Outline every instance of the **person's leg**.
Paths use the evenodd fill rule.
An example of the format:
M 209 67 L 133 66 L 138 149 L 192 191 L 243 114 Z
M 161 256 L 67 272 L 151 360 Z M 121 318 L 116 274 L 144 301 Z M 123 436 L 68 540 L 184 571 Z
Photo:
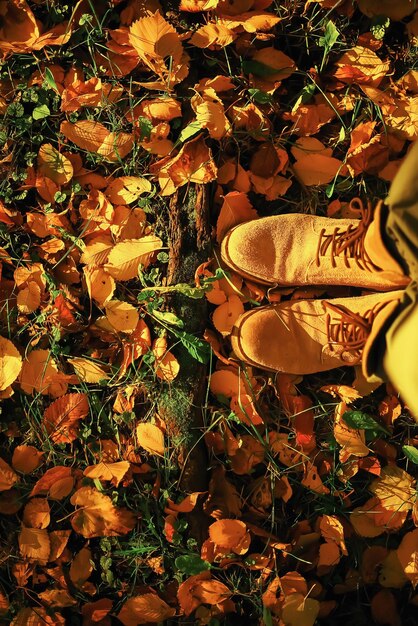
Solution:
M 363 361 L 363 372 L 370 381 L 378 378 L 391 381 L 398 390 L 414 415 L 418 420 L 418 294 L 417 290 L 418 274 L 418 143 L 417 141 L 408 154 L 393 182 L 385 202 L 387 209 L 386 234 L 385 241 L 392 254 L 402 266 L 406 274 L 412 279 L 406 290 L 400 303 L 383 325 Z

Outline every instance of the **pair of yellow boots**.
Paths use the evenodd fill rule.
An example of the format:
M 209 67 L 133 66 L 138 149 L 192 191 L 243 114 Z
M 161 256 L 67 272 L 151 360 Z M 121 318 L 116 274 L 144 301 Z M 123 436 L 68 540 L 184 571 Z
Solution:
M 372 292 L 366 295 L 334 299 L 295 300 L 253 309 L 243 314 L 234 325 L 231 338 L 233 351 L 238 358 L 254 366 L 269 370 L 303 375 L 361 362 L 364 376 L 370 381 L 376 369 L 376 341 L 381 341 L 400 309 L 400 304 L 411 279 L 389 248 L 386 230 L 388 209 L 380 200 L 374 212 L 369 202 L 366 208 L 358 198 L 350 203 L 360 219 L 335 219 L 302 214 L 293 214 L 267 217 L 239 225 L 228 232 L 221 244 L 221 255 L 224 262 L 243 277 L 268 286 L 334 286 L 359 287 Z M 390 363 L 382 370 L 395 384 L 414 413 L 418 416 L 418 356 L 416 352 L 418 327 L 409 325 L 406 342 L 410 341 L 413 353 L 399 354 L 403 364 Z M 417 186 L 418 145 L 415 145 L 390 189 L 402 188 L 406 178 L 414 177 L 413 186 Z M 418 197 L 412 199 L 412 226 L 418 221 Z M 407 371 L 406 392 L 404 379 L 400 385 L 392 370 Z M 418 237 L 418 232 L 413 232 L 412 238 Z M 416 319 L 418 307 L 413 307 Z

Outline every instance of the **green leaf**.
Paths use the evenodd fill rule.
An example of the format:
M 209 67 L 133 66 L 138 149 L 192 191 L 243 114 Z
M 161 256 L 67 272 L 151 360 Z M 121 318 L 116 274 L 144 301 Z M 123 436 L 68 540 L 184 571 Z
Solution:
M 152 123 L 148 118 L 140 116 L 141 117 L 137 118 L 136 123 L 139 128 L 140 132 L 140 138 L 141 140 L 150 138 L 151 132 L 153 127 Z
M 180 328 L 184 328 L 184 322 L 178 317 L 174 313 L 168 312 L 164 312 L 154 310 L 153 315 L 159 320 L 171 326 L 171 325 L 176 326 Z
M 267 77 L 280 72 L 277 68 L 273 68 L 255 60 L 243 60 L 242 65 L 243 72 L 246 74 L 254 74 L 263 77 Z M 283 72 L 284 71 L 291 68 L 282 68 Z
M 309 102 L 315 93 L 316 87 L 315 83 L 310 83 L 303 88 L 301 92 L 292 109 L 292 114 L 296 111 L 300 105 Z
M 193 121 L 184 128 L 182 130 L 177 140 L 176 144 L 183 143 L 195 135 L 203 129 L 200 123 L 196 121 Z
M 361 411 L 346 411 L 342 416 L 347 425 L 351 427 L 351 428 L 369 430 L 373 430 L 386 433 L 386 434 L 391 435 L 390 431 L 376 421 L 373 417 L 368 414 Z
M 38 120 L 43 119 L 49 116 L 50 114 L 50 110 L 48 106 L 44 104 L 36 107 L 34 109 L 32 113 L 32 117 L 34 120 Z
M 273 623 L 271 614 L 270 610 L 266 607 L 264 605 L 263 610 L 263 621 L 265 626 L 273 626 Z
M 211 353 L 211 349 L 208 343 L 198 338 L 191 334 L 184 331 L 180 331 L 170 328 L 170 332 L 176 336 L 187 351 L 193 358 L 199 362 L 204 364 L 208 362 Z
M 195 575 L 208 570 L 211 568 L 211 564 L 209 562 L 202 560 L 198 554 L 189 554 L 180 556 L 175 559 L 175 565 L 179 571 L 187 575 Z
M 60 93 L 53 75 L 50 69 L 49 68 L 45 68 L 45 83 L 53 90 L 58 94 Z
M 256 102 L 260 104 L 266 104 L 271 103 L 273 99 L 271 95 L 258 89 L 252 88 L 253 89 L 248 89 L 248 92 L 251 98 Z
M 324 48 L 328 51 L 332 48 L 337 41 L 340 33 L 333 22 L 329 20 L 325 28 L 324 36 L 319 38 L 319 45 Z
M 403 445 L 402 449 L 408 459 L 414 463 L 418 465 L 418 450 L 416 447 L 408 445 Z

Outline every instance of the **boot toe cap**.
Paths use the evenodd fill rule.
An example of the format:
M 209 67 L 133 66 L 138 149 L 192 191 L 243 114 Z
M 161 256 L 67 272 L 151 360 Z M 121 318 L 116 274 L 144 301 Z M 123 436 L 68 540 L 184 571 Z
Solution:
M 277 250 L 277 246 L 272 237 L 269 225 L 263 220 L 255 220 L 237 226 L 230 231 L 223 240 L 221 246 L 221 256 L 223 260 L 227 265 L 241 274 L 251 279 L 268 284 L 275 284 L 274 273 L 276 262 Z

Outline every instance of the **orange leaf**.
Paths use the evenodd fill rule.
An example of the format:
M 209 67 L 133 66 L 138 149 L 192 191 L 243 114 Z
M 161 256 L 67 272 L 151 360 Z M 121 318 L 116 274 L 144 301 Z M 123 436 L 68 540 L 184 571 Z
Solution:
M 87 120 L 80 120 L 73 124 L 67 121 L 61 122 L 60 131 L 68 140 L 72 141 L 75 145 L 84 150 L 97 153 L 104 157 L 106 161 L 116 162 L 123 158 L 132 150 L 133 144 L 133 135 L 125 133 L 117 133 L 109 131 L 105 126 L 98 122 Z
M 198 137 L 184 144 L 178 154 L 173 158 L 166 161 L 162 164 L 158 162 L 153 165 L 153 171 L 158 172 L 159 182 L 161 189 L 161 195 L 165 196 L 171 195 L 180 187 L 186 184 L 193 183 L 205 184 L 210 182 L 216 178 L 217 173 L 217 169 L 212 157 L 211 151 L 202 137 Z
M 57 466 L 49 469 L 45 473 L 36 483 L 31 491 L 30 496 L 39 495 L 46 495 L 51 499 L 56 500 L 60 500 L 68 496 L 72 491 L 74 484 L 74 479 L 72 469 L 71 467 Z
M 25 314 L 29 314 L 33 312 L 40 306 L 41 300 L 41 290 L 38 284 L 34 281 L 27 282 L 27 286 L 20 290 L 17 296 L 17 304 L 19 311 Z
M 404 536 L 397 550 L 397 555 L 405 574 L 415 588 L 418 584 L 418 529 L 415 529 Z
M 240 192 L 234 191 L 225 195 L 224 199 L 217 222 L 217 242 L 220 243 L 223 238 L 230 229 L 238 224 L 258 218 L 258 215 L 248 199 L 247 194 Z
M 15 483 L 19 481 L 19 477 L 8 464 L 7 462 L 0 458 L 0 491 L 6 491 L 10 489 Z
M 232 591 L 224 584 L 216 580 L 202 580 L 193 588 L 193 595 L 202 603 L 212 605 L 216 605 L 223 602 L 232 595 Z
M 334 543 L 325 543 L 320 545 L 319 552 L 319 558 L 317 568 L 324 567 L 326 568 L 334 566 L 339 563 L 341 558 L 341 554 L 338 546 Z
M 48 502 L 45 498 L 32 498 L 26 505 L 23 512 L 23 523 L 26 527 L 42 529 L 47 528 L 50 522 L 50 508 Z
M 374 622 L 378 624 L 394 626 L 401 626 L 401 620 L 398 612 L 395 598 L 392 592 L 387 589 L 380 589 L 373 597 L 371 603 L 371 611 Z
M 136 428 L 136 433 L 138 444 L 148 452 L 159 456 L 163 456 L 165 448 L 164 447 L 164 433 L 156 426 L 149 423 L 139 423 Z
M 316 154 L 313 156 L 304 156 L 294 164 L 294 170 L 299 179 L 307 186 L 319 185 L 323 185 L 332 181 L 336 175 L 343 171 L 343 162 L 332 157 L 321 154 Z
M 232 396 L 230 403 L 231 412 L 232 410 L 242 422 L 248 425 L 252 425 L 257 426 L 263 424 L 264 422 L 262 418 L 257 411 L 252 397 L 247 394 L 241 394 L 238 396 Z
M 40 349 L 38 350 L 32 350 L 23 362 L 20 377 L 20 385 L 23 391 L 28 394 L 40 393 L 44 395 L 50 395 L 53 397 L 59 397 L 66 393 L 68 386 L 67 381 L 73 382 L 72 377 L 60 373 L 56 364 L 49 350 Z
M 216 329 L 224 336 L 226 336 L 230 334 L 234 325 L 237 320 L 244 312 L 244 307 L 240 298 L 236 295 L 230 295 L 226 302 L 218 306 L 213 313 L 213 323 Z
M 60 397 L 54 402 L 44 411 L 43 424 L 54 443 L 70 443 L 76 439 L 78 430 L 78 421 L 88 415 L 89 411 L 89 405 L 87 395 L 83 393 L 72 393 Z
M 10 622 L 10 626 L 64 626 L 65 622 L 65 618 L 58 613 L 54 613 L 52 616 L 47 613 L 45 608 L 41 606 L 37 606 L 33 609 L 29 607 L 20 609 L 14 619 Z
M 343 82 L 371 85 L 377 88 L 388 72 L 390 68 L 389 62 L 381 60 L 372 50 L 360 46 L 356 46 L 342 55 L 336 62 L 338 68 L 334 75 L 339 80 Z
M 87 538 L 109 536 L 118 536 L 123 535 L 131 531 L 134 527 L 136 523 L 136 517 L 133 512 L 125 508 L 117 508 L 113 505 L 110 497 L 103 494 L 91 487 L 82 487 L 73 494 L 70 500 L 71 504 L 77 507 L 75 512 L 71 519 L 71 524 L 74 531 Z
M 50 547 L 50 540 L 46 529 L 29 528 L 23 527 L 18 537 L 18 541 L 21 554 L 24 558 L 38 562 L 45 565 L 49 561 Z
M 174 616 L 176 611 L 165 602 L 157 595 L 152 593 L 130 597 L 116 617 L 126 626 L 137 626 L 138 624 L 153 623 L 157 623 L 162 622 Z
M 219 0 L 181 0 L 179 8 L 180 11 L 196 12 L 205 11 L 211 10 L 216 8 L 218 4 Z
M 13 452 L 12 465 L 15 470 L 23 474 L 29 474 L 39 467 L 44 461 L 44 453 L 43 453 L 32 446 L 26 445 L 20 445 L 15 448 Z
M 84 546 L 76 555 L 72 561 L 69 572 L 70 580 L 77 588 L 81 588 L 90 576 L 93 570 L 92 557 L 92 553 L 90 549 Z
M 228 519 L 224 519 L 215 521 L 209 528 L 209 537 L 214 543 L 222 548 L 229 549 L 238 554 L 244 554 L 248 550 L 250 543 L 250 536 L 244 522 L 238 520 Z

